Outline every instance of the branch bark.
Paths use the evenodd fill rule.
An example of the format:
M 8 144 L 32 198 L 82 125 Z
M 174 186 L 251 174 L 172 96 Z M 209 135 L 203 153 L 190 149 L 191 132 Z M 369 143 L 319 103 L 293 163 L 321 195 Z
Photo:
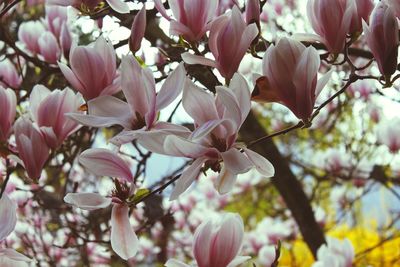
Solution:
M 284 200 L 287 206 L 290 210 L 299 228 L 304 240 L 315 257 L 318 249 L 321 245 L 325 243 L 324 233 L 316 220 L 309 201 L 303 189 L 301 184 L 293 173 L 287 161 L 282 155 L 271 138 L 264 142 L 253 146 L 252 149 L 266 158 L 272 163 L 275 168 L 275 176 L 271 179 L 274 185 Z M 251 111 L 240 131 L 241 138 L 247 143 L 266 135 L 267 133 L 259 122 L 254 114 Z

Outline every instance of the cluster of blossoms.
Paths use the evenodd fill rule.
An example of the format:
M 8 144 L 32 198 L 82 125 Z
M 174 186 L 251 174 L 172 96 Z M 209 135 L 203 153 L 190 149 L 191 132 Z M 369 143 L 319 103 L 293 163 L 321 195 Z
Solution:
M 238 1 L 192 0 L 168 0 L 169 12 L 161 0 L 154 0 L 154 7 L 169 24 L 170 35 L 178 37 L 184 49 L 176 63 L 169 64 L 169 73 L 159 77 L 136 57 L 128 52 L 119 62 L 112 42 L 102 35 L 88 45 L 77 45 L 71 31 L 66 6 L 72 6 L 83 14 L 95 16 L 109 8 L 118 15 L 131 13 L 130 4 L 121 0 L 93 1 L 67 1 L 49 0 L 45 8 L 46 16 L 43 20 L 24 22 L 18 28 L 18 39 L 22 45 L 14 48 L 23 51 L 24 58 L 46 63 L 69 83 L 69 87 L 54 89 L 36 83 L 25 96 L 17 90 L 21 85 L 23 70 L 7 60 L 0 65 L 0 156 L 4 156 L 5 168 L 24 168 L 26 181 L 37 184 L 47 177 L 42 172 L 52 162 L 68 162 L 65 158 L 72 157 L 70 169 L 82 166 L 89 174 L 113 177 L 113 185 L 107 188 L 107 195 L 85 191 L 77 182 L 74 188 L 65 186 L 63 201 L 69 205 L 88 211 L 111 209 L 109 238 L 113 251 L 122 259 L 134 263 L 136 257 L 146 258 L 146 254 L 156 253 L 136 235 L 132 223 L 132 210 L 136 210 L 140 202 L 164 189 L 148 192 L 138 178 L 142 173 L 132 173 L 132 163 L 126 160 L 122 152 L 124 148 L 133 144 L 153 153 L 187 159 L 188 163 L 177 176 L 167 182 L 175 183 L 169 200 L 176 200 L 200 179 L 212 179 L 211 199 L 220 194 L 218 205 L 223 206 L 226 194 L 236 190 L 244 190 L 253 185 L 240 182 L 240 176 L 254 169 L 259 177 L 268 178 L 275 176 L 274 165 L 262 155 L 243 143 L 240 132 L 252 108 L 252 102 L 277 102 L 288 108 L 299 121 L 299 125 L 309 128 L 320 109 L 316 109 L 317 98 L 331 78 L 333 70 L 329 70 L 320 58 L 329 58 L 328 62 L 335 63 L 340 58 L 349 63 L 352 70 L 345 89 L 359 77 L 358 68 L 349 60 L 348 49 L 361 35 L 372 54 L 381 76 L 376 79 L 386 87 L 390 87 L 396 80 L 399 39 L 399 5 L 397 1 L 382 1 L 375 5 L 371 0 L 309 0 L 307 7 L 310 23 L 317 35 L 297 36 L 281 37 L 272 44 L 263 39 L 261 25 L 262 13 L 260 0 L 247 0 L 243 11 Z M 257 255 L 259 264 L 266 267 L 277 263 L 279 251 L 275 248 L 278 241 L 299 234 L 294 222 L 289 220 L 276 225 L 269 219 L 263 220 L 245 237 L 243 221 L 239 214 L 225 213 L 216 220 L 211 219 L 195 224 L 193 241 L 190 245 L 198 267 L 235 267 L 248 260 L 250 256 L 239 256 L 242 250 L 250 255 Z M 316 266 L 326 266 L 351 267 L 354 259 L 354 249 L 347 240 L 342 246 L 338 240 L 329 240 L 318 249 Z M 90 148 L 92 140 L 87 141 L 88 145 L 57 158 L 58 151 L 69 148 L 70 137 L 85 127 L 112 129 L 112 136 L 108 140 L 115 149 Z M 340 151 L 331 150 L 326 153 L 323 170 L 341 178 L 351 175 L 363 178 L 371 173 L 371 169 L 361 167 L 353 168 L 353 161 Z M 0 239 L 1 243 L 15 229 L 17 205 L 8 197 L 5 187 L 10 176 L 7 169 L 0 195 Z M 127 41 L 133 55 L 140 50 L 147 26 L 146 4 L 133 19 L 130 37 Z M 378 141 L 386 145 L 391 153 L 396 154 L 400 150 L 399 121 L 394 119 L 378 130 Z M 160 118 L 160 113 L 177 101 L 193 122 L 188 127 Z M 11 249 L 0 249 L 0 266 L 26 266 L 32 260 Z M 251 73 L 252 82 L 239 72 L 240 65 L 248 51 L 262 60 L 260 73 Z M 190 71 L 191 65 L 202 65 L 217 81 L 216 86 L 207 87 Z M 364 88 L 351 89 L 367 101 L 371 92 Z M 169 259 L 164 266 L 190 266 L 176 259 Z M 320 54 L 311 41 L 323 46 L 329 55 Z M 170 207 L 179 214 L 184 208 Z M 21 105 L 22 99 L 28 99 L 29 105 Z M 82 138 L 90 139 L 83 130 Z M 265 49 L 259 49 L 261 43 L 265 45 Z

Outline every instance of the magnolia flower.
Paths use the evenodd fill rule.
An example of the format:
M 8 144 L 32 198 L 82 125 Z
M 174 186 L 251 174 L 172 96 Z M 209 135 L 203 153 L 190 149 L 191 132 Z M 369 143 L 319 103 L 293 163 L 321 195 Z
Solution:
M 237 175 L 246 172 L 254 167 L 263 175 L 267 177 L 273 176 L 274 169 L 270 162 L 260 155 L 236 143 L 239 129 L 250 111 L 250 91 L 246 80 L 241 75 L 237 74 L 233 78 L 230 87 L 217 87 L 217 93 L 216 97 L 199 88 L 192 81 L 187 80 L 183 93 L 182 104 L 186 111 L 194 120 L 196 129 L 187 137 L 170 134 L 154 136 L 147 135 L 146 138 L 139 138 L 139 143 L 153 152 L 174 156 L 186 157 L 194 159 L 193 163 L 182 172 L 171 195 L 171 200 L 175 199 L 190 186 L 200 173 L 203 165 L 220 173 L 215 183 L 216 189 L 222 194 L 230 191 L 235 183 Z M 153 143 L 159 144 L 156 148 Z
M 7 140 L 9 136 L 11 131 L 12 125 L 14 121 L 16 113 L 16 104 L 17 104 L 15 92 L 13 90 L 9 89 L 4 89 L 0 84 L 0 107 L 2 107 L 2 111 L 0 114 L 0 143 L 1 141 L 5 141 Z
M 101 0 L 47 0 L 46 4 L 50 5 L 71 6 L 72 6 L 78 9 L 82 9 L 82 8 L 86 11 L 87 9 L 92 10 L 94 9 L 100 4 Z M 122 14 L 129 13 L 130 11 L 128 4 L 123 0 L 106 0 L 106 1 L 111 8 L 115 11 Z
M 116 70 L 115 52 L 112 44 L 104 39 L 104 37 L 100 36 L 95 43 L 89 46 L 78 46 L 71 49 L 69 57 L 71 68 L 60 62 L 58 64 L 62 72 L 72 87 L 81 93 L 86 100 L 93 99 L 101 95 L 111 95 L 120 90 L 120 78 Z
M 371 50 L 378 65 L 378 67 L 382 75 L 389 76 L 395 72 L 397 68 L 397 61 L 399 41 L 399 24 L 391 8 L 383 2 L 379 2 L 371 15 L 369 27 L 364 21 L 363 26 L 365 35 L 368 46 Z
M 245 256 L 238 256 L 242 246 L 244 231 L 243 221 L 239 214 L 227 213 L 222 216 L 219 221 L 208 220 L 202 223 L 196 230 L 194 235 L 193 254 L 198 267 L 233 267 L 238 266 L 248 260 L 251 257 Z M 165 265 L 167 267 L 185 267 L 189 265 L 171 258 Z
M 39 54 L 40 52 L 40 47 L 38 41 L 40 37 L 46 30 L 44 26 L 41 21 L 30 21 L 26 22 L 22 22 L 18 30 L 18 38 L 25 46 L 28 50 L 34 54 Z
M 352 263 L 354 259 L 355 255 L 354 253 L 354 249 L 351 243 L 347 238 L 342 241 L 334 238 L 327 238 L 327 244 L 322 245 L 317 252 L 317 257 L 318 261 L 313 264 L 312 267 L 325 267 L 329 266 L 342 267 L 353 267 Z
M 399 133 L 400 129 L 400 120 L 399 118 L 395 118 L 393 119 L 380 124 L 377 133 L 377 137 L 379 142 L 387 146 L 390 152 L 392 153 L 396 153 L 399 151 L 400 147 L 400 137 Z
M 6 88 L 8 87 L 15 88 L 19 88 L 22 82 L 22 78 L 21 77 L 17 71 L 13 63 L 8 59 L 5 59 L 0 61 L 0 86 L 2 86 Z
M 132 24 L 131 30 L 131 34 L 129 40 L 129 47 L 132 52 L 133 53 L 137 52 L 140 49 L 142 40 L 144 36 L 146 27 L 146 9 L 144 5 L 142 8 L 137 14 Z
M 1 224 L 0 233 L 0 242 L 4 240 L 14 229 L 17 221 L 16 210 L 17 212 L 17 206 L 4 192 L 2 196 L 0 199 L 0 226 Z
M 343 51 L 346 40 L 346 36 L 349 31 L 355 7 L 355 4 L 353 0 L 309 0 L 307 4 L 307 11 L 308 17 L 315 32 L 320 36 L 321 40 L 327 47 L 330 53 L 338 54 Z
M 247 26 L 243 19 L 238 7 L 234 6 L 231 12 L 221 16 L 214 20 L 210 30 L 209 43 L 208 43 L 210 50 L 216 61 L 199 56 L 191 54 L 187 52 L 182 54 L 182 59 L 188 64 L 201 64 L 217 68 L 223 77 L 230 80 L 239 67 L 241 61 L 250 45 L 258 33 L 257 26 L 253 23 Z
M 88 115 L 78 114 L 70 114 L 70 117 L 82 124 L 94 127 L 104 127 L 117 124 L 123 126 L 125 131 L 111 140 L 117 144 L 127 143 L 135 139 L 139 133 L 154 131 L 154 132 L 166 130 L 175 132 L 176 133 L 189 131 L 184 127 L 176 126 L 172 124 L 157 121 L 157 113 L 175 100 L 182 90 L 186 75 L 184 67 L 182 63 L 168 76 L 157 95 L 156 92 L 155 81 L 150 69 L 141 67 L 137 61 L 132 56 L 127 56 L 122 59 L 121 67 L 122 89 L 127 102 L 111 96 L 104 96 L 88 101 Z
M 69 193 L 64 197 L 64 201 L 69 204 L 85 210 L 94 210 L 107 207 L 112 203 L 111 224 L 111 246 L 115 253 L 125 260 L 135 256 L 139 247 L 139 241 L 129 222 L 129 207 L 126 203 L 127 199 L 130 195 L 131 188 L 127 188 L 118 182 L 118 178 L 126 182 L 133 182 L 133 176 L 130 170 L 130 165 L 116 154 L 105 149 L 90 149 L 83 152 L 79 157 L 79 162 L 87 169 L 91 172 L 97 175 L 116 177 L 116 184 L 120 184 L 113 193 L 112 200 L 104 197 L 96 193 Z
M 69 54 L 72 43 L 72 36 L 69 27 L 67 11 L 67 8 L 60 6 L 53 6 L 45 5 L 46 12 L 45 25 L 47 29 L 51 32 L 59 43 L 60 48 L 67 59 Z
M 200 41 L 209 28 L 209 23 L 215 16 L 218 1 L 210 0 L 204 0 L 200 1 L 196 0 L 168 0 L 169 5 L 176 20 L 172 19 L 167 13 L 161 1 L 162 0 L 154 0 L 157 9 L 163 17 L 170 21 L 170 34 L 181 36 L 190 42 L 195 42 Z
M 33 89 L 30 96 L 30 111 L 32 119 L 36 122 L 45 138 L 47 143 L 50 148 L 57 148 L 65 139 L 80 127 L 77 123 L 66 116 L 66 113 L 78 113 L 78 108 L 85 102 L 79 93 L 75 94 L 71 89 L 67 88 L 60 90 L 58 89 L 51 91 L 43 85 L 36 85 Z
M 28 175 L 31 179 L 36 180 L 40 178 L 43 167 L 48 158 L 49 154 L 49 148 L 46 142 L 44 137 L 41 133 L 37 126 L 32 123 L 26 116 L 22 116 L 16 121 L 14 125 L 15 139 L 18 151 L 19 158 L 15 158 L 16 161 L 22 165 L 25 169 Z
M 329 72 L 319 80 L 317 80 L 320 63 L 319 55 L 315 48 L 311 47 L 305 47 L 301 42 L 288 38 L 281 38 L 275 46 L 271 45 L 267 50 L 263 58 L 263 75 L 265 76 L 258 79 L 256 88 L 253 92 L 253 100 L 279 102 L 287 107 L 301 120 L 308 121 L 312 114 L 316 98 L 329 79 L 331 72 Z
M 17 209 L 17 205 L 4 193 L 0 199 L 0 242 L 4 240 L 14 229 L 16 225 L 17 219 L 17 214 L 16 216 Z M 4 248 L 0 248 L 0 266 L 5 267 L 28 267 L 27 262 L 31 262 L 32 260 L 12 249 Z
M 350 26 L 349 33 L 354 33 L 363 31 L 362 30 L 362 21 L 368 21 L 370 15 L 374 7 L 374 4 L 372 0 L 350 0 L 355 2 L 355 7 L 353 10 L 352 20 Z

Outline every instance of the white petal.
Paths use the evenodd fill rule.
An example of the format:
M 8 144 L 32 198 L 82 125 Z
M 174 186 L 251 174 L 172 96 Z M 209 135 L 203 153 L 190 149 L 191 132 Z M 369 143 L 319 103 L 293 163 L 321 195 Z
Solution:
M 85 210 L 94 210 L 108 207 L 111 203 L 111 199 L 110 198 L 106 198 L 96 193 L 69 193 L 64 197 L 64 201 L 69 204 Z

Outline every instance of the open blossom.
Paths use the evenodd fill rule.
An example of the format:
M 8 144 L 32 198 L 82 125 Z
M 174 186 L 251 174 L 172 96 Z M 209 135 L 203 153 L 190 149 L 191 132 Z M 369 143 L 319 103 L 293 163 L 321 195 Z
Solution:
M 341 52 L 344 48 L 346 40 L 346 36 L 349 31 L 353 15 L 354 15 L 355 4 L 353 0 L 309 0 L 307 4 L 307 11 L 308 17 L 314 30 L 320 37 L 322 41 L 328 48 L 329 52 L 337 54 Z
M 168 16 L 161 0 L 155 0 L 155 5 L 158 10 L 166 19 L 170 21 L 170 33 L 174 35 L 183 36 L 187 41 L 194 42 L 201 40 L 206 32 L 209 28 L 209 23 L 215 16 L 218 1 L 212 0 L 204 0 L 200 1 L 196 0 L 168 0 L 169 5 L 175 18 L 175 20 Z
M 196 230 L 194 236 L 193 253 L 198 267 L 233 267 L 238 266 L 248 260 L 251 257 L 238 256 L 242 246 L 244 231 L 243 221 L 240 215 L 232 213 L 226 213 L 217 221 L 211 219 L 203 222 Z M 189 265 L 171 258 L 165 265 L 167 267 L 184 267 Z
M 0 199 L 0 242 L 4 240 L 14 229 L 16 225 L 17 221 L 17 205 L 4 193 Z M 0 266 L 5 267 L 29 267 L 28 263 L 32 260 L 12 249 L 6 248 L 0 248 Z
M 25 46 L 28 50 L 34 54 L 39 54 L 40 52 L 40 47 L 38 41 L 40 37 L 46 30 L 42 22 L 40 21 L 30 21 L 26 22 L 22 22 L 18 30 L 18 38 Z
M 327 244 L 322 245 L 318 250 L 317 257 L 318 261 L 313 264 L 312 267 L 325 267 L 329 266 L 342 267 L 351 267 L 355 256 L 353 247 L 351 243 L 347 238 L 341 241 L 337 239 L 333 238 L 327 238 Z
M 74 8 L 81 9 L 83 6 L 86 9 L 92 10 L 96 8 L 102 1 L 100 0 L 47 0 L 46 4 L 50 5 L 71 6 L 76 7 Z M 130 11 L 129 7 L 127 4 L 124 0 L 106 0 L 106 1 L 111 8 L 115 11 L 122 14 L 131 12 Z
M 305 47 L 301 42 L 288 38 L 281 38 L 276 45 L 271 45 L 267 50 L 263 58 L 263 75 L 265 76 L 258 79 L 256 88 L 253 92 L 253 100 L 279 102 L 287 107 L 300 119 L 306 121 L 310 119 L 314 106 L 316 98 L 328 81 L 330 77 L 330 71 L 319 80 L 317 79 L 320 62 L 319 54 L 314 47 Z
M 0 60 L 0 86 L 2 86 L 6 88 L 9 87 L 13 88 L 17 88 L 21 85 L 22 81 L 22 78 L 17 71 L 13 63 L 8 59 L 3 59 L 5 60 Z
M 396 17 L 390 7 L 383 2 L 379 2 L 376 6 L 371 15 L 369 27 L 364 21 L 363 26 L 365 35 L 368 46 L 373 54 L 376 61 L 377 61 L 378 67 L 382 75 L 389 76 L 395 72 L 397 68 L 397 63 L 399 40 L 399 25 Z
M 377 133 L 377 137 L 379 142 L 387 146 L 390 152 L 393 153 L 397 153 L 400 149 L 400 134 L 399 136 L 400 128 L 400 118 L 396 118 L 389 121 L 383 122 L 380 124 Z
M 14 121 L 16 113 L 16 103 L 17 105 L 15 92 L 11 89 L 4 89 L 0 84 L 0 106 L 2 110 L 0 114 L 0 143 L 1 141 L 5 141 L 7 140 L 9 136 L 11 131 L 12 125 Z
M 32 123 L 27 116 L 22 116 L 15 122 L 14 127 L 15 136 L 18 153 L 19 157 L 18 161 L 25 169 L 28 175 L 31 179 L 36 180 L 40 178 L 43 167 L 48 158 L 49 154 L 49 148 L 46 142 L 44 137 L 40 131 L 37 126 Z
M 187 137 L 167 133 L 163 135 L 140 137 L 138 142 L 150 150 L 159 153 L 174 156 L 186 157 L 194 159 L 193 163 L 185 169 L 178 180 L 170 198 L 175 199 L 190 186 L 199 175 L 204 166 L 220 173 L 215 183 L 216 189 L 221 193 L 227 193 L 232 189 L 238 174 L 244 173 L 254 167 L 263 175 L 267 177 L 273 176 L 274 169 L 270 162 L 260 155 L 236 143 L 239 129 L 250 111 L 250 91 L 246 80 L 237 73 L 232 79 L 230 87 L 217 87 L 217 93 L 216 97 L 200 88 L 188 79 L 183 93 L 182 104 L 186 111 L 194 120 L 196 129 Z M 155 148 L 154 143 L 161 144 Z
M 120 184 L 113 193 L 112 199 L 104 197 L 96 193 L 69 193 L 64 197 L 64 201 L 69 204 L 85 210 L 94 210 L 107 207 L 112 203 L 111 224 L 111 246 L 115 253 L 125 260 L 127 260 L 135 256 L 139 247 L 139 241 L 129 222 L 129 207 L 126 202 L 127 198 L 131 195 L 132 188 L 124 186 L 120 182 L 115 182 Z M 83 152 L 79 158 L 79 162 L 90 172 L 99 175 L 115 177 L 116 181 L 120 180 L 129 183 L 133 182 L 133 176 L 130 170 L 129 164 L 116 154 L 105 149 L 90 149 Z
M 78 46 L 71 49 L 69 58 L 70 60 L 70 68 L 63 63 L 59 62 L 58 64 L 65 77 L 74 89 L 80 92 L 86 100 L 93 99 L 101 95 L 112 95 L 120 90 L 120 78 L 117 72 L 115 51 L 112 44 L 104 39 L 101 35 L 94 43 L 88 46 Z
M 77 123 L 66 116 L 66 113 L 78 113 L 79 107 L 85 102 L 79 93 L 75 94 L 69 87 L 62 90 L 57 89 L 52 91 L 42 85 L 36 85 L 33 89 L 30 98 L 30 111 L 32 118 L 38 125 L 49 147 L 53 148 L 57 148 L 65 139 L 80 127 Z
M 187 52 L 182 54 L 182 59 L 188 64 L 200 64 L 215 67 L 218 69 L 222 76 L 229 80 L 231 79 L 234 74 L 238 69 L 241 62 L 247 50 L 252 42 L 256 37 L 258 33 L 257 26 L 253 23 L 249 25 L 246 24 L 238 7 L 234 6 L 231 12 L 221 16 L 214 20 L 210 30 L 209 43 L 208 43 L 210 50 L 216 61 L 199 56 L 191 54 Z
M 88 102 L 88 115 L 70 114 L 71 118 L 85 125 L 96 127 L 104 127 L 118 124 L 124 127 L 125 131 L 113 138 L 112 142 L 119 144 L 127 143 L 135 139 L 137 134 L 142 132 L 163 130 L 165 129 L 176 132 L 187 132 L 186 127 L 178 126 L 169 123 L 157 121 L 157 113 L 175 100 L 182 90 L 186 73 L 182 62 L 168 77 L 157 94 L 154 77 L 150 69 L 141 67 L 137 61 L 131 56 L 127 56 L 122 59 L 121 68 L 122 89 L 127 102 L 111 96 L 105 96 L 99 97 Z

